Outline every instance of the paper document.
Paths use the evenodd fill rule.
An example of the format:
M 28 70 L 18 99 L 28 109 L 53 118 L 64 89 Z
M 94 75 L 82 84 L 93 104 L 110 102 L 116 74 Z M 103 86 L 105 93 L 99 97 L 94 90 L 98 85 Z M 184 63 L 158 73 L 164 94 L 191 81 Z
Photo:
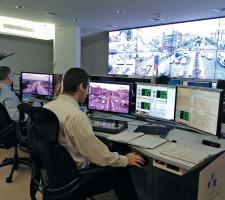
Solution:
M 166 142 L 167 142 L 167 140 L 159 137 L 158 136 L 150 135 L 144 135 L 141 137 L 139 137 L 128 142 L 128 144 L 136 146 L 145 148 L 152 149 Z
M 195 164 L 198 164 L 203 161 L 211 155 L 209 153 L 201 152 L 192 148 L 187 147 L 180 144 L 174 143 L 170 142 L 172 143 L 168 143 L 168 146 L 161 151 L 160 154 L 164 155 L 181 160 Z
M 124 132 L 118 133 L 120 134 L 113 135 L 109 137 L 107 137 L 107 139 L 120 142 L 125 143 L 126 143 L 134 139 L 144 135 L 144 133 L 140 132 L 122 131 Z

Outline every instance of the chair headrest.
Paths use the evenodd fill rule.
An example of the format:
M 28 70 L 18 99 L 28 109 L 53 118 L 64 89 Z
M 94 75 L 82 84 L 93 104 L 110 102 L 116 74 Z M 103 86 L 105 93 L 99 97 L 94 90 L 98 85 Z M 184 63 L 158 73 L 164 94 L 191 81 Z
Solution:
M 46 109 L 41 107 L 36 107 L 31 105 L 27 103 L 22 103 L 17 106 L 17 107 L 20 112 L 24 113 L 29 114 L 29 113 L 42 112 L 42 109 Z
M 26 103 L 21 103 L 23 104 L 18 105 L 18 110 L 23 113 L 25 113 L 29 115 L 29 117 L 27 121 L 28 133 L 32 135 L 32 139 L 38 140 L 38 142 L 52 143 L 56 143 L 58 141 L 59 127 L 59 122 L 57 116 L 51 111 L 45 108 L 40 107 L 36 107 Z

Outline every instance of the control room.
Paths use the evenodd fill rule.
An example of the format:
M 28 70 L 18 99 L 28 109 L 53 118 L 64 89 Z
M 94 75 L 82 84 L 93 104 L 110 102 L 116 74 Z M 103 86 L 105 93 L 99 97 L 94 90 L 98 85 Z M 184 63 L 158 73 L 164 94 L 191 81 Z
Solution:
M 225 194 L 225 79 L 225 5 L 223 0 L 211 1 L 183 1 L 173 0 L 166 2 L 162 0 L 156 1 L 150 0 L 92 1 L 82 0 L 70 1 L 50 0 L 28 1 L 24 0 L 18 1 L 2 0 L 0 6 L 0 200 L 42 200 L 208 200 L 225 200 Z

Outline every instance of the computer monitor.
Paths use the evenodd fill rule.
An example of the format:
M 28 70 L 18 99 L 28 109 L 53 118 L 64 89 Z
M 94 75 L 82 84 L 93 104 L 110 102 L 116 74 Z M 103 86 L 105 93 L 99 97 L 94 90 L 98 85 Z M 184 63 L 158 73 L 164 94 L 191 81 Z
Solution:
M 21 84 L 20 89 L 21 87 L 21 93 L 24 94 L 40 95 L 45 96 L 53 96 L 54 89 L 53 84 L 53 74 L 36 73 L 26 72 L 21 72 Z
M 126 114 L 130 113 L 131 107 L 131 84 L 126 83 L 122 83 L 110 82 L 112 83 L 106 82 L 92 82 L 91 80 L 90 84 L 88 96 L 88 109 L 91 110 L 102 111 L 114 113 L 121 113 Z
M 174 120 L 175 109 L 176 93 L 176 88 L 175 86 L 165 85 L 157 85 L 141 83 L 137 83 L 136 95 L 136 99 L 135 114 L 142 116 L 149 117 L 153 117 L 166 120 Z
M 169 83 L 169 85 L 178 85 L 182 84 L 182 81 L 179 79 L 172 79 Z
M 187 84 L 187 86 L 192 86 L 201 87 L 212 88 L 212 83 L 211 82 L 197 81 L 188 81 Z
M 177 90 L 176 111 L 175 117 L 175 121 L 199 130 L 215 135 L 219 135 L 221 123 L 220 115 L 221 105 L 222 99 L 221 90 L 208 88 L 188 87 L 183 86 L 179 86 Z

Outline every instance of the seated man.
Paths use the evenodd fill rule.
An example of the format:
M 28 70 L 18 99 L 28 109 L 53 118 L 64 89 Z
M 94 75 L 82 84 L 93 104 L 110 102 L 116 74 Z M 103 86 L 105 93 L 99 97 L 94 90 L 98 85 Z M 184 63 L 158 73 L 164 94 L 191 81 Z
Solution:
M 91 180 L 85 188 L 86 194 L 93 195 L 111 190 L 113 189 L 120 200 L 137 200 L 138 198 L 128 170 L 125 166 L 131 165 L 140 167 L 144 163 L 144 159 L 140 156 L 134 153 L 129 153 L 126 155 L 120 155 L 116 152 L 110 152 L 107 146 L 100 141 L 94 134 L 89 120 L 85 114 L 80 111 L 78 103 L 83 103 L 87 96 L 89 84 L 89 75 L 83 69 L 77 68 L 70 68 L 65 74 L 63 81 L 63 94 L 58 97 L 57 100 L 47 103 L 44 107 L 54 112 L 58 117 L 60 125 L 59 142 L 66 148 L 76 163 L 78 168 L 81 169 L 89 166 L 90 163 L 94 164 L 98 166 L 103 166 L 102 171 L 98 172 L 90 178 L 90 177 L 87 178 Z M 109 166 L 111 167 L 104 167 Z
M 0 66 L 0 103 L 2 103 L 5 107 L 9 115 L 12 120 L 17 122 L 19 119 L 19 110 L 18 112 L 17 106 L 20 102 L 17 96 L 11 91 L 12 77 L 12 73 L 9 67 L 4 66 Z
M 165 75 L 160 75 L 162 76 L 156 77 L 155 82 L 155 84 L 161 84 L 168 85 L 170 81 L 170 77 Z

